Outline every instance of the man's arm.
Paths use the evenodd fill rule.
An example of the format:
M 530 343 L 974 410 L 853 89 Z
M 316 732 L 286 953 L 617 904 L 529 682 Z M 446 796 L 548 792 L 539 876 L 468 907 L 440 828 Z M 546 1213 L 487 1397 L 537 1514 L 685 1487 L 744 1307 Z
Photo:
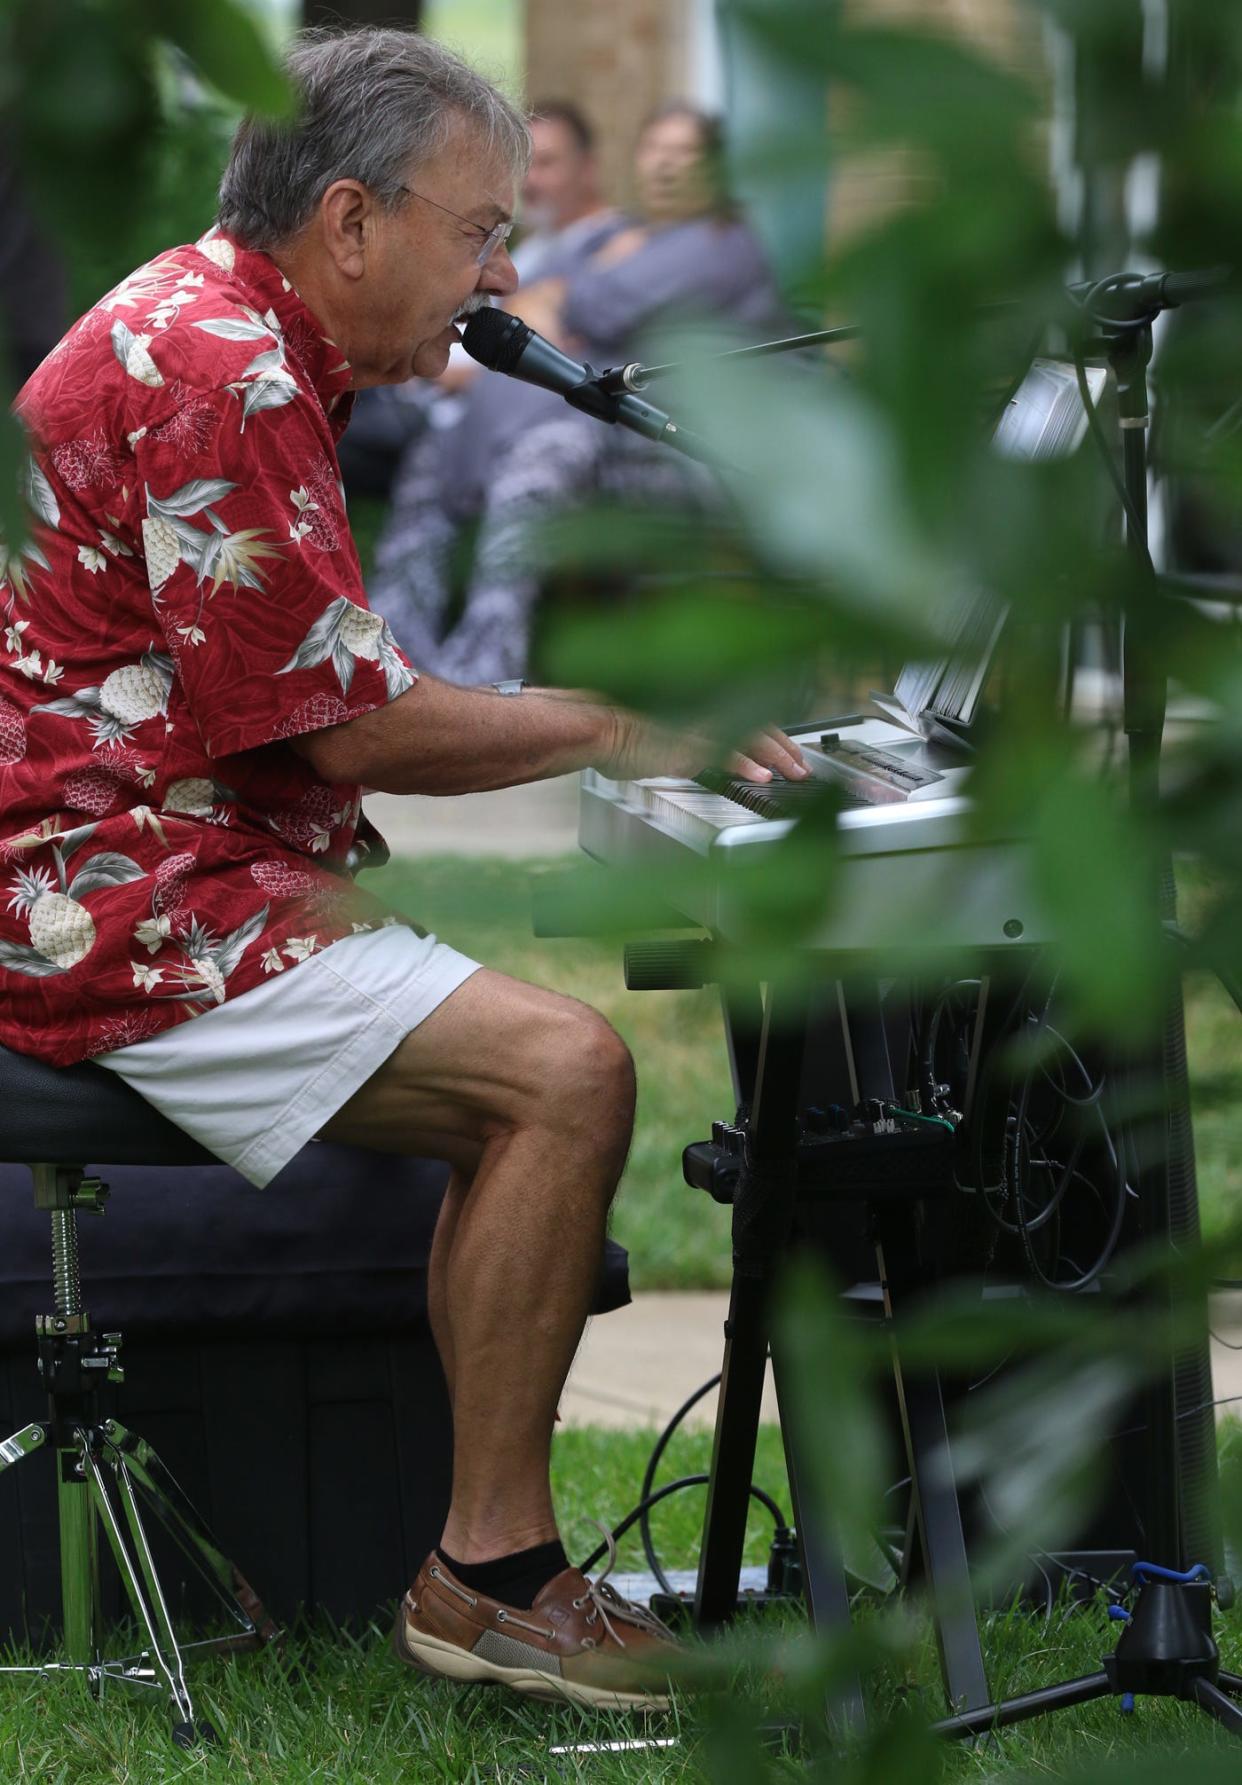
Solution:
M 381 792 L 449 795 L 518 785 L 592 766 L 623 779 L 653 774 L 692 775 L 721 753 L 703 738 L 662 729 L 632 713 L 587 696 L 560 690 L 530 690 L 513 697 L 487 689 L 463 688 L 424 674 L 414 685 L 385 706 L 343 724 L 305 734 L 290 741 L 323 779 L 337 785 L 356 784 Z M 778 732 L 767 732 L 748 744 L 751 755 L 730 754 L 729 768 L 748 779 L 767 780 L 772 770 L 797 778 L 805 772 L 800 751 Z

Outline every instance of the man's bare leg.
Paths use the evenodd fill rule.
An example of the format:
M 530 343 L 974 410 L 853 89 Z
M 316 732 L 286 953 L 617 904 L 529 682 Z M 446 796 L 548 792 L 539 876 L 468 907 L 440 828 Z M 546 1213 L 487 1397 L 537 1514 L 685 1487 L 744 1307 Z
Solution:
M 549 1541 L 557 1535 L 548 1482 L 548 1451 L 557 1402 L 585 1322 L 599 1269 L 606 1214 L 630 1144 L 634 1095 L 632 1063 L 620 1039 L 596 1013 L 570 1000 L 481 969 L 422 1024 L 323 1130 L 326 1136 L 390 1150 L 451 1158 L 456 1168 L 446 1228 L 436 1239 L 433 1316 L 451 1382 L 455 1432 L 453 1497 L 443 1537 L 444 1549 L 464 1562 L 482 1561 Z M 465 1171 L 477 1150 L 478 1163 L 470 1178 Z
M 451 1173 L 436 1223 L 428 1264 L 427 1283 L 428 1319 L 443 1369 L 450 1405 L 454 1402 L 456 1371 L 448 1299 L 448 1263 L 461 1209 L 472 1185 L 477 1165 L 469 1174 L 456 1168 Z

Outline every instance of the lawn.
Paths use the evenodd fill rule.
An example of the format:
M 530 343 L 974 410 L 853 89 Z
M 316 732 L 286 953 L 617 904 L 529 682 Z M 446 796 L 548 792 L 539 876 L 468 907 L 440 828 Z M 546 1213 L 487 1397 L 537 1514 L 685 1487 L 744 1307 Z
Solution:
M 769 1735 L 761 1746 L 754 1729 L 788 1717 L 791 1700 L 781 1626 L 769 1627 L 767 1655 L 720 1653 L 715 1693 L 680 1698 L 673 1712 L 647 1721 L 558 1710 L 502 1694 L 437 1685 L 400 1667 L 390 1652 L 387 1626 L 344 1633 L 319 1626 L 294 1630 L 283 1651 L 227 1662 L 207 1656 L 194 1662 L 189 1677 L 199 1713 L 210 1718 L 222 1737 L 221 1749 L 182 1756 L 171 1748 L 159 1705 L 118 1691 L 94 1706 L 71 1680 L 53 1677 L 0 1680 L 0 1776 L 7 1785 L 162 1785 L 180 1779 L 271 1785 L 403 1785 L 409 1781 L 724 1781 L 805 1777 L 805 1759 L 791 1752 L 792 1736 Z M 1099 1780 L 1109 1768 L 1193 1766 L 1196 1781 L 1226 1779 L 1238 1762 L 1229 1738 L 1182 1706 L 1144 1702 L 1132 1718 L 1106 1700 L 1001 1734 L 989 1750 L 950 1745 L 928 1756 L 881 1752 L 814 1776 L 850 1779 L 860 1785 L 922 1785 L 930 1779 L 1065 1777 Z M 986 1613 L 981 1626 L 992 1688 L 1006 1694 L 1095 1670 L 1116 1636 L 1101 1604 Z M 588 1508 L 627 1503 L 652 1436 L 579 1430 L 559 1433 L 553 1452 L 557 1495 L 567 1533 L 592 1541 L 577 1519 Z M 931 1718 L 943 1712 L 931 1629 L 917 1617 L 908 1622 L 900 1651 L 868 1684 L 877 1730 L 886 1715 L 915 1707 Z M 668 1566 L 692 1566 L 697 1539 L 698 1494 L 658 1515 L 658 1543 Z M 706 1464 L 708 1436 L 691 1433 L 676 1441 L 669 1472 L 692 1471 Z M 669 1745 L 615 1753 L 556 1752 L 584 1744 L 647 1739 Z M 768 1480 L 777 1471 L 777 1435 L 764 1432 L 758 1473 Z M 859 1628 L 877 1630 L 879 1603 L 859 1598 L 854 1611 Z M 1236 1625 L 1220 1638 L 1226 1666 L 1242 1664 Z M 760 1519 L 751 1534 L 750 1558 L 761 1560 L 767 1538 Z

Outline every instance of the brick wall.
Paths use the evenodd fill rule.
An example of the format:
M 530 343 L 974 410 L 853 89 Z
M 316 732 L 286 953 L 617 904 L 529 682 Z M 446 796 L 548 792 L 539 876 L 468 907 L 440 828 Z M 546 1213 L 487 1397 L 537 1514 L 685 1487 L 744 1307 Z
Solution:
M 665 99 L 682 96 L 688 67 L 689 0 L 527 0 L 525 27 L 526 96 L 530 100 L 570 97 L 583 108 L 597 129 L 605 189 L 610 197 L 623 199 L 629 194 L 629 159 L 644 115 Z
M 629 159 L 641 120 L 659 101 L 683 94 L 689 70 L 691 0 L 525 0 L 526 94 L 532 98 L 573 97 L 597 125 L 607 192 L 614 197 L 627 197 Z M 851 11 L 858 20 L 922 25 L 978 45 L 1008 67 L 1036 72 L 1042 67 L 1039 26 L 1033 9 L 1019 0 L 847 0 Z M 834 183 L 831 229 L 834 241 L 842 238 L 906 198 L 917 184 L 918 171 L 907 152 L 897 150 L 857 160 Z

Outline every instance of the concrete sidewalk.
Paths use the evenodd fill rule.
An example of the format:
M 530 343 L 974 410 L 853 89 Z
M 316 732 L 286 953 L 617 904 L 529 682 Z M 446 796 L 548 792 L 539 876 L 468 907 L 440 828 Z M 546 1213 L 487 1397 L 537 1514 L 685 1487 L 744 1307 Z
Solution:
M 566 1424 L 604 1426 L 616 1429 L 663 1426 L 695 1389 L 721 1370 L 728 1292 L 650 1293 L 637 1296 L 631 1305 L 591 1321 L 560 1403 L 561 1418 Z M 686 1423 L 711 1426 L 715 1418 L 716 1396 L 713 1391 L 692 1413 Z M 762 1417 L 769 1422 L 778 1418 L 769 1372 Z
M 630 1306 L 594 1320 L 588 1329 L 561 1402 L 562 1419 L 569 1424 L 623 1428 L 662 1427 L 695 1389 L 721 1369 L 728 1294 L 723 1292 L 640 1294 Z M 1212 1344 L 1213 1395 L 1226 1403 L 1218 1408 L 1218 1418 L 1242 1415 L 1242 1391 L 1242 1293 L 1232 1292 L 1213 1298 L 1212 1324 L 1216 1337 Z M 687 1423 L 712 1424 L 717 1400 L 714 1392 L 695 1408 Z M 769 1422 L 778 1418 L 769 1372 L 762 1417 Z
M 524 857 L 548 857 L 573 853 L 577 850 L 578 776 L 573 774 L 513 788 L 439 798 L 429 796 L 372 794 L 365 799 L 366 814 L 385 838 L 394 858 L 416 859 L 434 855 Z

